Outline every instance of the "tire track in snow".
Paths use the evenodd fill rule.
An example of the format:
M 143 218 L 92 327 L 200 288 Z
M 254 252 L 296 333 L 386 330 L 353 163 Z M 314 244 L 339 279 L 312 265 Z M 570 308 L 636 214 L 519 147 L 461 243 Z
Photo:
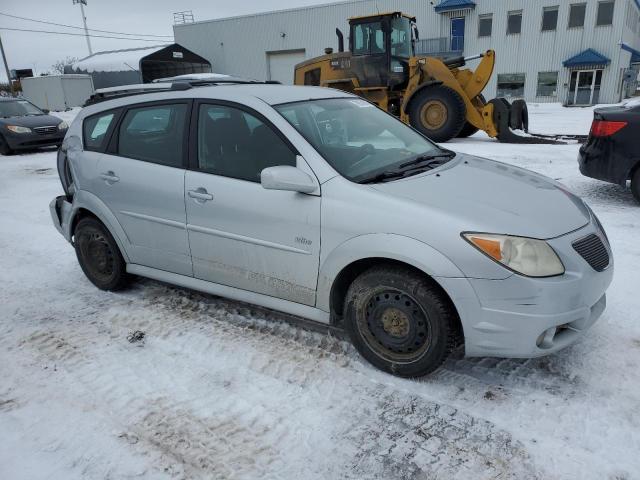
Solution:
M 141 300 L 117 295 L 89 322 L 80 310 L 61 323 L 48 321 L 49 331 L 38 331 L 27 336 L 26 343 L 32 345 L 35 353 L 63 368 L 83 386 L 92 403 L 110 411 L 115 423 L 122 425 L 123 442 L 136 437 L 140 454 L 154 453 L 162 470 L 180 478 L 225 472 L 224 478 L 254 478 L 259 475 L 288 478 L 306 473 L 308 478 L 380 478 L 416 478 L 426 475 L 442 475 L 448 478 L 467 478 L 468 472 L 476 472 L 476 478 L 533 478 L 536 474 L 522 446 L 491 424 L 397 387 L 403 382 L 381 374 L 388 381 L 380 382 L 346 342 L 290 325 L 275 314 L 267 314 L 276 321 L 257 318 L 254 308 L 156 284 L 145 284 L 130 293 Z M 128 332 L 139 329 L 148 333 L 144 347 L 138 348 L 123 341 Z M 100 311 L 95 305 L 85 307 L 85 311 Z M 318 456 L 326 461 L 305 463 Z M 247 463 L 247 455 L 260 461 Z M 296 470 L 301 463 L 306 471 Z

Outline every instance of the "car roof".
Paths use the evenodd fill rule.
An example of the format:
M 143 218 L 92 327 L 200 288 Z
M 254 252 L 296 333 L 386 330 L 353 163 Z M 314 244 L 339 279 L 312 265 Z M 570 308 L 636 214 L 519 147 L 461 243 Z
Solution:
M 94 105 L 85 107 L 93 111 L 99 111 L 131 104 L 172 99 L 187 99 L 194 98 L 215 99 L 236 101 L 241 103 L 257 98 L 270 105 L 275 105 L 307 100 L 330 98 L 353 97 L 349 93 L 334 89 L 322 87 L 302 86 L 290 86 L 286 85 L 257 83 L 247 84 L 230 84 L 196 85 L 190 87 L 172 88 L 172 83 L 155 83 L 151 84 L 133 85 L 103 89 L 99 92 L 112 93 L 114 98 L 105 98 Z M 122 95 L 117 94 L 122 91 Z

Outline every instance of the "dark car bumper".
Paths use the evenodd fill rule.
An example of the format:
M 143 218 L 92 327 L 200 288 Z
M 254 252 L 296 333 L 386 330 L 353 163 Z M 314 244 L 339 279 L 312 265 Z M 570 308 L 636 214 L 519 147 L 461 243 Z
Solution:
M 23 134 L 17 134 L 9 132 L 3 132 L 3 135 L 9 147 L 13 150 L 32 149 L 41 147 L 61 145 L 67 130 L 62 131 L 56 131 L 55 133 L 47 134 L 41 134 L 36 132 Z
M 580 148 L 578 156 L 579 169 L 583 175 L 600 180 L 625 186 L 631 171 L 638 160 L 620 152 L 615 148 L 615 144 L 611 141 L 606 139 L 596 140 L 590 139 L 587 143 Z

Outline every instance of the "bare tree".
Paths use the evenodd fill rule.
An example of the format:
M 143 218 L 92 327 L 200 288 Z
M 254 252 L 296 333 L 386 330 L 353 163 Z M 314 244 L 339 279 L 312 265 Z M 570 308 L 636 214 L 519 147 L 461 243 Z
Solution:
M 65 66 L 70 65 L 78 61 L 77 57 L 68 56 L 64 59 L 62 59 L 55 62 L 51 67 L 53 71 L 57 73 L 64 74 L 64 72 Z

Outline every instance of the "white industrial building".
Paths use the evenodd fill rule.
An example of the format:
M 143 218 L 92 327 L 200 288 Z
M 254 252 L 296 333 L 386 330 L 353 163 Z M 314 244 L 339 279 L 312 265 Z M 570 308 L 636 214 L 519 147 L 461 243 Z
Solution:
M 582 105 L 617 102 L 635 93 L 640 62 L 640 0 L 352 0 L 352 1 L 174 25 L 175 41 L 211 62 L 217 72 L 293 83 L 293 66 L 302 60 L 323 54 L 326 47 L 337 47 L 335 28 L 339 28 L 348 36 L 348 17 L 391 11 L 401 11 L 416 16 L 420 36 L 417 53 L 444 56 L 471 55 L 494 48 L 497 58 L 495 74 L 483 94 L 488 98 L 502 96 L 540 102 L 561 102 L 568 105 Z

